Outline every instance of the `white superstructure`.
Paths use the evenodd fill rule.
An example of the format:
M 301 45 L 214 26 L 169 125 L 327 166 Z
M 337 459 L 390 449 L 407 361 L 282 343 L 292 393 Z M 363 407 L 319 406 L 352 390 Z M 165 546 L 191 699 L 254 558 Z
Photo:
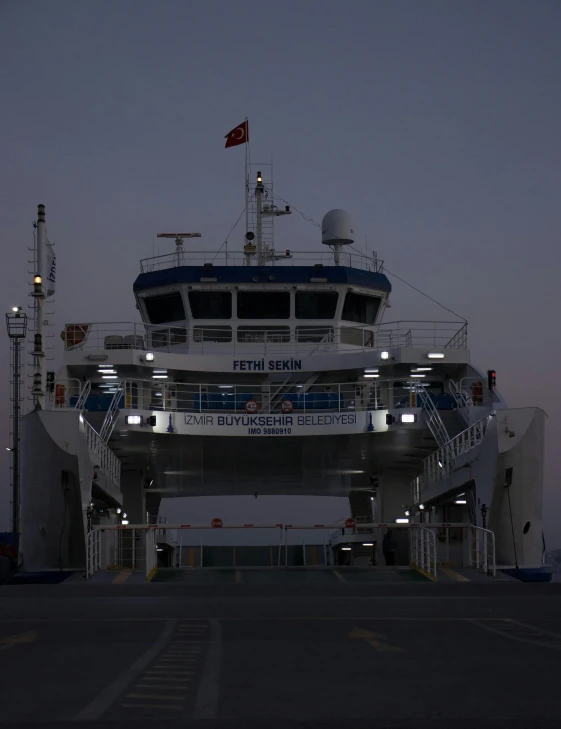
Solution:
M 282 494 L 347 495 L 355 523 L 470 524 L 494 533 L 497 563 L 539 571 L 542 560 L 541 506 L 544 414 L 538 408 L 508 409 L 486 373 L 470 362 L 466 321 L 382 321 L 392 287 L 377 256 L 367 257 L 353 250 L 354 231 L 350 214 L 334 209 L 323 218 L 317 252 L 277 251 L 268 245 L 262 222 L 291 212 L 286 206 L 275 207 L 272 191 L 260 174 L 255 184 L 256 226 L 247 232 L 241 251 L 192 251 L 194 234 L 169 234 L 177 246 L 171 254 L 144 260 L 133 287 L 141 322 L 67 322 L 63 332 L 63 365 L 52 379 L 40 369 L 38 408 L 24 417 L 22 432 L 22 561 L 27 569 L 84 567 L 89 530 L 97 525 L 117 526 L 123 520 L 142 525 L 157 517 L 160 498 L 220 494 Z

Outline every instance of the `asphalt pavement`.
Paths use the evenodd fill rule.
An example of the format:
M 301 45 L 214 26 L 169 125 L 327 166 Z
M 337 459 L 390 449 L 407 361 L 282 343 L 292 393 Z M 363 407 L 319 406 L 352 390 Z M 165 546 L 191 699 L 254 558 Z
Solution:
M 435 727 L 558 727 L 561 723 L 559 680 L 561 673 L 561 584 L 388 582 L 373 584 L 343 575 L 343 580 L 268 577 L 261 585 L 258 577 L 244 575 L 240 578 L 181 583 L 83 585 L 79 584 L 6 586 L 0 589 L 0 670 L 3 678 L 0 723 L 4 726 L 60 726 L 62 722 L 91 727 L 205 727 L 209 729 L 327 727 Z

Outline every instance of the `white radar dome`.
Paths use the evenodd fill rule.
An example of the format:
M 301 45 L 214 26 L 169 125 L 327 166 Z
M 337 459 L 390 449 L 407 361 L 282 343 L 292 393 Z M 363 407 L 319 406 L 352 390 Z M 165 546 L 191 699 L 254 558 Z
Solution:
M 348 245 L 353 243 L 355 239 L 354 228 L 350 214 L 346 211 L 341 209 L 333 209 L 326 214 L 322 220 L 322 243 L 326 245 Z

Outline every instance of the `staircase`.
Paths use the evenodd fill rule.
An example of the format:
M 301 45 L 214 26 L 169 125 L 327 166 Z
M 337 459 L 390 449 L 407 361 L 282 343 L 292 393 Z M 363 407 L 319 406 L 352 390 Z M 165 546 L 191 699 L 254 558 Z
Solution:
M 440 448 L 450 441 L 450 437 L 438 410 L 437 410 L 433 401 L 422 386 L 415 382 L 411 382 L 410 386 L 415 393 L 425 413 L 425 421 L 435 440 Z
M 100 437 L 103 443 L 108 443 L 118 418 L 120 401 L 124 394 L 124 382 L 120 381 L 118 385 L 117 389 L 110 404 L 100 431 Z
M 458 410 L 443 410 L 438 412 L 451 440 L 453 438 L 468 427 L 464 419 Z
M 349 495 L 349 500 L 352 516 L 359 525 L 360 522 L 365 523 L 372 523 L 373 519 L 371 493 L 364 491 L 351 491 Z

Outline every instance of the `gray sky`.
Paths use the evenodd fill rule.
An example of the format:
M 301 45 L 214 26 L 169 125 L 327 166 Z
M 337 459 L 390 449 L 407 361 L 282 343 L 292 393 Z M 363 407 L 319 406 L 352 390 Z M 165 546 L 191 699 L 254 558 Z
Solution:
M 165 230 L 202 230 L 202 246 L 218 249 L 243 207 L 243 147 L 224 150 L 224 135 L 248 115 L 253 159 L 275 159 L 275 192 L 317 221 L 330 207 L 346 207 L 354 217 L 360 245 L 376 248 L 391 270 L 469 319 L 473 361 L 497 369 L 499 388 L 512 406 L 539 405 L 549 412 L 545 517 L 549 546 L 561 546 L 559 483 L 561 418 L 561 396 L 556 377 L 561 370 L 561 348 L 558 323 L 561 160 L 560 44 L 561 4 L 552 0 L 437 0 L 286 0 L 282 2 L 68 0 L 0 2 L 0 71 L 2 162 L 0 170 L 0 238 L 3 256 L 1 297 L 5 308 L 27 300 L 27 251 L 37 204 L 45 203 L 50 240 L 58 243 L 57 333 L 66 320 L 136 320 L 131 284 L 138 272 L 138 259 L 152 254 L 154 234 Z M 393 306 L 386 319 L 451 317 L 395 280 Z M 318 249 L 320 232 L 296 213 L 276 226 L 279 247 Z M 7 404 L 8 356 L 6 341 L 1 350 L 0 398 Z M 7 494 L 0 501 L 0 526 L 7 526 Z M 0 430 L 7 440 L 7 405 Z M 230 240 L 241 243 L 241 226 Z

